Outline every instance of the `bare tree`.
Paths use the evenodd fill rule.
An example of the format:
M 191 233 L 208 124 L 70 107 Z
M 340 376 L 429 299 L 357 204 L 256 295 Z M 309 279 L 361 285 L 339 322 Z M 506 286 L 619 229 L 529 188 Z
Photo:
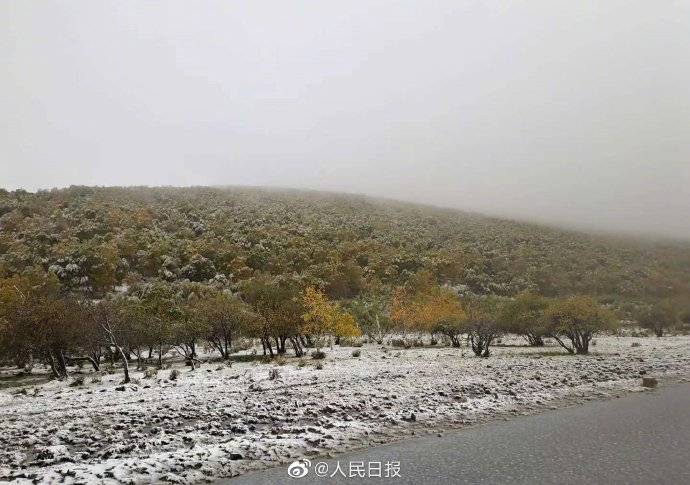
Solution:
M 128 309 L 124 307 L 125 304 L 108 301 L 103 300 L 93 305 L 92 310 L 93 319 L 100 328 L 103 336 L 105 345 L 114 349 L 116 355 L 120 357 L 123 365 L 124 377 L 124 383 L 130 383 L 129 365 L 127 357 L 122 346 L 124 328 L 127 318 L 132 316 L 132 309 Z

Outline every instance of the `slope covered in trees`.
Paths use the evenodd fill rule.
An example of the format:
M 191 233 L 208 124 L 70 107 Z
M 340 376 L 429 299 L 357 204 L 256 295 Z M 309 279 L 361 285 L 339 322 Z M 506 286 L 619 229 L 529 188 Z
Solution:
M 690 323 L 688 244 L 646 245 L 466 214 L 461 212 L 344 195 L 251 189 L 97 188 L 77 187 L 34 194 L 19 191 L 0 194 L 0 362 L 29 368 L 41 360 L 56 378 L 67 378 L 70 366 L 87 362 L 98 372 L 103 358 L 121 362 L 125 383 L 130 381 L 129 362 L 136 360 L 138 369 L 156 359 L 159 369 L 167 356 L 181 355 L 194 370 L 202 346 L 227 359 L 236 350 L 238 337 L 260 341 L 264 356 L 284 354 L 290 349 L 300 358 L 313 347 L 312 357 L 322 359 L 324 342 L 366 335 L 368 340 L 380 343 L 392 332 L 426 334 L 459 348 L 465 335 L 475 355 L 489 358 L 491 345 L 505 332 L 518 334 L 537 347 L 549 336 L 570 353 L 587 354 L 594 335 L 616 329 L 622 319 L 635 319 L 661 337 L 667 328 Z
M 365 294 L 380 294 L 406 282 L 411 275 L 427 269 L 440 283 L 457 287 L 462 292 L 483 295 L 513 296 L 528 290 L 548 297 L 587 293 L 601 300 L 624 304 L 647 299 L 668 298 L 690 293 L 690 243 L 651 243 L 592 235 L 486 217 L 450 210 L 354 196 L 308 192 L 254 189 L 170 188 L 105 188 L 73 187 L 44 193 L 0 192 L 0 277 L 10 277 L 34 268 L 55 274 L 64 290 L 101 297 L 120 285 L 152 280 L 210 282 L 233 288 L 261 276 L 297 276 L 325 290 L 331 299 L 347 300 Z

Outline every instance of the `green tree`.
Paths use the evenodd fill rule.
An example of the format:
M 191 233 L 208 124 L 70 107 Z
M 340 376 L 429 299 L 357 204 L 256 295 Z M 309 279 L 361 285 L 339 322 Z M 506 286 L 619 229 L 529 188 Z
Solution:
M 495 340 L 502 334 L 504 330 L 499 319 L 501 308 L 499 300 L 494 297 L 485 297 L 483 298 L 466 298 L 463 305 L 466 316 L 463 327 L 468 336 L 468 340 L 475 355 L 481 357 L 490 357 L 490 347 Z
M 679 323 L 681 310 L 679 304 L 670 298 L 666 298 L 653 303 L 648 304 L 638 311 L 636 318 L 641 327 L 649 329 L 653 331 L 657 337 L 662 337 L 666 331 Z
M 543 346 L 547 330 L 544 313 L 548 305 L 548 300 L 541 296 L 531 293 L 521 293 L 513 300 L 505 304 L 502 309 L 500 316 L 500 320 L 506 331 L 514 333 L 523 336 L 531 346 Z
M 241 288 L 241 293 L 245 301 L 250 304 L 259 318 L 255 320 L 251 333 L 256 337 L 260 338 L 264 349 L 264 353 L 268 352 L 272 356 L 274 355 L 273 348 L 274 343 L 278 354 L 284 354 L 286 350 L 286 345 L 288 341 L 293 345 L 296 355 L 301 356 L 303 352 L 303 345 L 300 339 L 300 332 L 301 316 L 304 312 L 301 297 L 301 280 L 291 277 L 276 277 L 260 276 L 244 282 Z
M 351 301 L 348 307 L 349 311 L 353 316 L 364 334 L 368 336 L 370 340 L 376 341 L 378 344 L 382 344 L 385 336 L 391 333 L 394 328 L 394 324 L 390 317 L 389 302 L 385 295 L 381 295 L 369 294 L 371 295 L 361 296 Z
M 594 299 L 588 296 L 574 296 L 564 299 L 557 299 L 551 302 L 545 312 L 545 318 L 549 336 L 553 337 L 569 353 L 585 354 L 589 353 L 589 345 L 594 335 L 601 332 L 614 330 L 617 326 L 618 322 L 613 314 L 599 305 Z

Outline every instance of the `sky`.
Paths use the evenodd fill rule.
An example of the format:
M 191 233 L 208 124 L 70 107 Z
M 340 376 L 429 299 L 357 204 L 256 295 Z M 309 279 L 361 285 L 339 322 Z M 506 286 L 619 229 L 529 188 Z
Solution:
M 285 0 L 217 1 L 45 1 L 3 0 L 0 6 L 0 187 L 31 190 L 74 185 L 265 185 L 364 193 L 570 227 L 690 238 L 690 1 L 650 0 L 408 1 L 349 0 L 344 2 Z

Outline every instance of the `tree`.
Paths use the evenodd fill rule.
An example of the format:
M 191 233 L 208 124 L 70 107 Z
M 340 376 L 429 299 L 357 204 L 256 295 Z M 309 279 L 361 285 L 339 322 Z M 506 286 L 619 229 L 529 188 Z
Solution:
M 90 314 L 93 321 L 101 330 L 105 346 L 114 348 L 114 354 L 118 356 L 122 362 L 124 375 L 124 383 L 130 383 L 129 364 L 128 359 L 123 348 L 124 343 L 127 339 L 127 334 L 135 314 L 135 309 L 130 306 L 127 301 L 121 299 L 112 301 L 108 300 L 103 300 L 90 306 Z
M 176 286 L 177 291 L 174 297 L 174 306 L 171 310 L 171 343 L 185 358 L 188 364 L 194 369 L 197 358 L 197 344 L 210 333 L 210 323 L 197 310 L 198 302 L 214 291 L 211 287 L 196 283 L 183 283 Z
M 246 281 L 241 287 L 241 292 L 243 297 L 253 308 L 260 318 L 255 320 L 250 333 L 261 339 L 265 354 L 267 350 L 272 357 L 274 355 L 272 341 L 275 345 L 278 354 L 284 354 L 286 350 L 286 342 L 290 341 L 297 356 L 301 356 L 303 352 L 303 346 L 300 338 L 300 329 L 301 317 L 304 312 L 301 296 L 301 281 L 293 277 L 277 277 L 273 278 L 262 276 Z
M 214 277 L 217 272 L 214 263 L 210 260 L 198 254 L 194 254 L 191 258 L 188 264 L 181 269 L 181 276 L 195 282 L 199 282 L 208 280 Z
M 589 344 L 594 335 L 600 332 L 614 330 L 617 325 L 617 321 L 611 312 L 603 308 L 592 298 L 588 296 L 573 296 L 568 298 L 553 300 L 545 311 L 545 319 L 549 337 L 553 337 L 569 353 L 585 354 L 589 353 Z
M 352 315 L 342 309 L 339 304 L 329 301 L 326 295 L 321 291 L 312 287 L 307 287 L 303 293 L 302 298 L 305 312 L 302 316 L 303 323 L 302 328 L 302 333 L 312 336 L 319 345 L 322 338 L 326 335 L 337 337 L 354 337 L 362 334 Z
M 237 297 L 222 291 L 215 291 L 201 297 L 195 304 L 193 309 L 197 316 L 197 319 L 205 323 L 207 331 L 207 340 L 220 354 L 223 359 L 229 358 L 231 350 L 233 339 L 250 328 L 251 323 L 258 317 L 252 312 L 250 307 Z
M 180 311 L 177 298 L 177 291 L 173 284 L 162 282 L 151 284 L 145 284 L 133 289 L 130 293 L 141 305 L 140 309 L 147 321 L 146 331 L 144 339 L 149 345 L 158 349 L 158 366 L 162 367 L 162 356 L 167 352 L 166 347 L 172 339 L 172 325 L 174 321 L 180 318 Z
M 484 298 L 476 298 L 466 299 L 464 306 L 466 317 L 464 324 L 464 328 L 468 336 L 468 340 L 475 355 L 482 357 L 490 357 L 490 347 L 496 338 L 500 336 L 503 331 L 501 324 L 498 317 L 501 310 L 498 300 L 496 298 L 486 297 Z
M 500 317 L 501 322 L 505 330 L 523 336 L 531 346 L 544 346 L 544 338 L 547 332 L 544 317 L 544 313 L 548 305 L 548 300 L 541 296 L 531 293 L 521 293 L 514 300 L 507 303 L 503 306 Z
M 14 358 L 18 364 L 31 359 L 35 355 L 42 355 L 50 367 L 54 378 L 65 378 L 68 374 L 66 354 L 75 347 L 80 335 L 80 328 L 83 322 L 79 302 L 73 298 L 61 294 L 57 278 L 53 275 L 47 275 L 39 271 L 32 271 L 20 276 L 15 276 L 0 281 L 0 320 L 9 335 L 1 339 L 5 352 Z
M 657 302 L 646 305 L 637 313 L 636 318 L 641 327 L 649 329 L 653 331 L 657 337 L 662 337 L 667 329 L 676 325 L 680 319 L 680 309 L 676 302 L 667 298 Z
M 431 275 L 425 272 L 417 275 L 409 280 L 407 286 L 394 290 L 391 308 L 391 318 L 405 330 L 413 330 L 432 333 L 437 332 L 448 336 L 454 346 L 459 347 L 459 337 L 462 331 L 462 323 L 466 316 L 459 299 L 453 291 L 447 288 L 442 288 L 433 281 Z
M 351 302 L 348 308 L 363 333 L 368 336 L 370 340 L 376 341 L 378 344 L 382 344 L 385 336 L 393 330 L 394 326 L 389 314 L 389 304 L 387 300 L 384 296 L 368 295 L 356 299 Z

